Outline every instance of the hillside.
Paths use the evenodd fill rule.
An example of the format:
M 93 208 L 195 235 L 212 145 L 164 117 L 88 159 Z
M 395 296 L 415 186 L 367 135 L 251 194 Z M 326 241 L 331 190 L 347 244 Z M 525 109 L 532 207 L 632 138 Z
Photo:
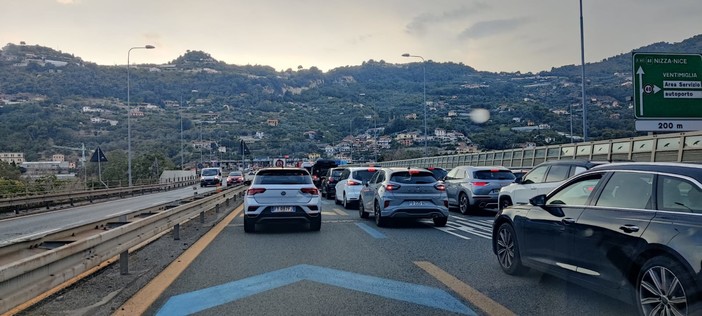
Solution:
M 397 139 L 398 133 L 423 135 L 422 63 L 398 64 L 369 60 L 358 66 L 342 67 L 323 72 L 314 67 L 279 72 L 268 66 L 232 65 L 216 60 L 204 51 L 188 51 L 164 65 L 132 65 L 130 72 L 130 98 L 132 109 L 132 144 L 137 154 L 159 153 L 172 162 L 180 163 L 179 151 L 181 116 L 187 163 L 211 159 L 239 159 L 235 149 L 240 139 L 246 139 L 254 155 L 259 157 L 283 155 L 302 157 L 317 153 L 323 156 L 330 147 L 340 155 L 363 160 L 373 158 L 377 135 Z M 91 148 L 99 145 L 106 151 L 124 151 L 127 147 L 126 67 L 122 66 L 100 66 L 72 55 L 45 47 L 7 44 L 0 53 L 0 152 L 23 152 L 28 160 L 44 160 L 59 150 L 51 145 L 79 147 L 82 142 Z M 479 72 L 466 64 L 426 62 L 426 95 L 429 113 L 427 124 L 431 135 L 439 128 L 465 137 L 430 139 L 432 154 L 454 152 L 461 142 L 482 149 L 502 149 L 533 143 L 538 145 L 568 141 L 572 110 L 574 135 L 581 134 L 580 66 L 569 65 L 536 74 Z M 586 65 L 586 90 L 590 117 L 590 137 L 594 139 L 634 136 L 633 115 L 628 99 L 631 95 L 631 55 L 627 53 Z M 702 34 L 679 43 L 657 43 L 634 50 L 652 52 L 702 52 Z M 391 148 L 380 151 L 381 160 L 420 155 L 421 142 L 409 147 L 392 140 Z M 490 109 L 490 121 L 478 125 L 468 119 L 470 111 L 476 108 Z M 545 127 L 525 132 L 513 131 L 532 125 Z M 63 151 L 67 155 L 77 159 L 75 152 Z M 220 147 L 230 148 L 224 154 Z

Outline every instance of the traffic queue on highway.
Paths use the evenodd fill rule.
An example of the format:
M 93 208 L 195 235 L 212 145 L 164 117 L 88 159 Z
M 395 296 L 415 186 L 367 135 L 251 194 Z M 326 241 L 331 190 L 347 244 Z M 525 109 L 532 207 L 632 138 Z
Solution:
M 432 167 L 330 166 L 315 180 L 306 168 L 267 168 L 259 170 L 252 179 L 244 200 L 244 229 L 248 234 L 259 231 L 269 222 L 306 222 L 313 231 L 321 230 L 323 199 L 333 200 L 346 209 L 357 211 L 361 221 L 372 217 L 379 228 L 404 219 L 431 219 L 436 227 L 446 226 L 452 210 L 467 216 L 487 210 L 495 212 L 492 235 L 492 248 L 499 266 L 506 274 L 518 276 L 532 269 L 564 279 L 633 304 L 642 315 L 696 315 L 702 311 L 702 169 L 700 165 L 681 163 L 604 162 L 577 160 L 546 161 L 518 177 L 508 168 L 497 166 L 460 166 L 447 170 Z

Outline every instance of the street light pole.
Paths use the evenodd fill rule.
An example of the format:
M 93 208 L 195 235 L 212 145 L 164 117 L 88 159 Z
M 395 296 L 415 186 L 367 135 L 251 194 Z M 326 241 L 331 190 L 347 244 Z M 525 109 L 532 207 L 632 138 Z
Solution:
M 408 53 L 404 53 L 406 54 L 402 54 L 402 57 L 410 57 L 419 58 L 422 60 L 423 72 L 423 98 L 424 104 L 423 108 L 424 114 L 424 157 L 428 157 L 427 146 L 427 140 L 428 136 L 427 131 L 427 118 L 426 95 L 426 65 L 425 60 L 422 56 L 416 55 L 411 55 Z
M 127 107 L 128 109 L 127 114 L 128 136 L 128 183 L 129 187 L 132 187 L 132 171 L 131 164 L 132 160 L 131 141 L 131 126 L 130 119 L 131 115 L 130 98 L 130 54 L 133 49 L 152 49 L 156 48 L 152 45 L 144 45 L 146 46 L 133 47 L 128 50 L 127 67 Z
M 583 23 L 582 4 L 582 0 L 579 1 L 580 7 L 580 24 L 581 46 L 581 72 L 582 98 L 582 104 L 583 126 L 583 141 L 587 141 L 588 136 L 587 115 L 587 110 L 585 96 L 585 69 L 584 46 L 584 32 Z

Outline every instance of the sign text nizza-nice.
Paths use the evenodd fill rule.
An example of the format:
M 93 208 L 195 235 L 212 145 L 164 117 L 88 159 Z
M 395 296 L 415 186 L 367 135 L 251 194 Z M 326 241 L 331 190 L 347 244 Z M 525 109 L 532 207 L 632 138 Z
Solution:
M 637 131 L 677 131 L 702 129 L 702 54 L 635 53 L 633 57 L 634 89 L 634 105 Z

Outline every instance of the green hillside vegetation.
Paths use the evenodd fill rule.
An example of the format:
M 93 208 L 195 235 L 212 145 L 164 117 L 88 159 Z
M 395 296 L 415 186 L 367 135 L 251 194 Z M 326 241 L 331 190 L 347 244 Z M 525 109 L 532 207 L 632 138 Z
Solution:
M 251 139 L 259 132 L 264 137 L 248 143 L 255 157 L 286 155 L 303 158 L 312 153 L 324 154 L 324 145 L 335 145 L 352 132 L 356 136 L 366 133 L 375 126 L 383 127 L 382 135 L 391 136 L 401 132 L 423 132 L 422 77 L 426 65 L 426 91 L 429 113 L 427 121 L 430 135 L 437 128 L 462 133 L 482 150 L 512 148 L 529 142 L 538 145 L 567 142 L 572 112 L 574 135 L 581 135 L 580 66 L 564 66 L 535 74 L 482 72 L 461 63 L 439 63 L 435 62 L 398 64 L 369 60 L 358 66 L 339 67 L 325 73 L 314 67 L 278 71 L 268 66 L 227 64 L 202 51 L 188 51 L 165 65 L 132 65 L 130 72 L 130 97 L 132 108 L 139 108 L 145 116 L 132 118 L 132 143 L 135 159 L 142 159 L 145 165 L 163 159 L 161 166 L 178 166 L 180 162 L 180 129 L 182 116 L 186 165 L 191 165 L 201 159 L 240 159 L 236 149 L 240 138 Z M 54 145 L 76 147 L 83 143 L 91 149 L 99 145 L 117 160 L 127 147 L 126 66 L 101 66 L 47 47 L 7 44 L 0 52 L 0 98 L 5 102 L 0 111 L 0 152 L 23 152 L 28 161 L 47 160 L 56 152 L 77 159 L 78 152 L 50 147 Z M 625 53 L 586 66 L 586 92 L 590 120 L 589 135 L 592 140 L 635 136 L 633 110 L 628 107 L 631 94 L 631 53 Z M 634 50 L 649 52 L 702 52 L 702 34 L 679 43 L 658 43 Z M 408 148 L 393 142 L 392 149 L 379 152 L 380 160 L 421 155 L 421 143 Z M 482 124 L 473 123 L 467 115 L 474 108 L 489 109 L 491 120 Z M 514 132 L 510 128 L 548 123 L 550 129 L 528 132 Z M 455 144 L 430 143 L 432 155 L 455 150 Z M 368 148 L 356 148 L 355 159 L 371 159 Z M 201 151 L 191 146 L 201 139 L 212 144 Z M 279 126 L 268 126 L 268 119 L 278 120 Z M 227 153 L 218 153 L 218 146 L 228 147 Z M 102 112 L 82 112 L 86 106 Z M 91 122 L 91 118 L 103 119 L 101 123 Z M 405 118 L 414 113 L 418 119 Z

